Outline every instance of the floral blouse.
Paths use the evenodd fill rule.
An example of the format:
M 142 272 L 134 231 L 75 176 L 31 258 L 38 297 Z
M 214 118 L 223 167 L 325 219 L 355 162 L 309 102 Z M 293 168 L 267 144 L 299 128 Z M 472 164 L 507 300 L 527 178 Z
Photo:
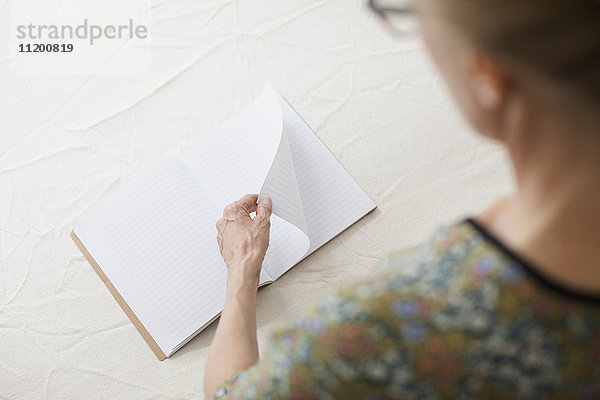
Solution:
M 411 250 L 394 254 L 378 264 L 378 272 L 359 283 L 342 288 L 322 301 L 312 314 L 281 327 L 274 332 L 264 356 L 258 364 L 227 379 L 216 391 L 216 399 L 423 399 L 572 399 L 600 399 L 600 298 L 586 296 L 568 290 L 550 281 L 500 243 L 473 220 L 466 220 L 460 224 L 442 228 L 423 244 Z

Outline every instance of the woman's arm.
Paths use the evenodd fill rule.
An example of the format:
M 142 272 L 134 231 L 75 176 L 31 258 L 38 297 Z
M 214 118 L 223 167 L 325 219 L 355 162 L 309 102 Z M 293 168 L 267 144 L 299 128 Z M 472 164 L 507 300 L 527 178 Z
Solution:
M 226 207 L 222 218 L 217 223 L 218 234 L 217 239 L 221 253 L 228 267 L 227 290 L 225 305 L 208 355 L 204 380 L 205 394 L 207 399 L 212 398 L 218 385 L 230 376 L 255 364 L 258 359 L 258 347 L 256 335 L 256 298 L 261 266 L 269 243 L 270 217 L 272 209 L 271 199 L 267 198 L 257 205 L 258 195 L 246 195 L 240 200 Z M 248 213 L 256 206 L 256 216 L 253 220 Z

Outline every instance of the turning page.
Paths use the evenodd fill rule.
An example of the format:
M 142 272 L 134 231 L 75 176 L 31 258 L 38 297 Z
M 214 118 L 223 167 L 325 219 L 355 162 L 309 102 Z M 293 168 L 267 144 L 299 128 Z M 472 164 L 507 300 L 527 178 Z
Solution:
M 183 155 L 180 159 L 194 177 L 210 196 L 216 207 L 221 212 L 226 205 L 237 200 L 248 193 L 257 193 L 266 181 L 271 183 L 271 190 L 267 195 L 273 198 L 273 214 L 271 218 L 270 243 L 262 267 L 270 275 L 270 271 L 283 267 L 291 268 L 305 256 L 310 244 L 306 230 L 299 192 L 295 178 L 296 171 L 293 165 L 289 146 L 283 132 L 283 117 L 280 97 L 268 83 L 253 104 L 237 118 Z
M 207 188 L 217 208 L 221 210 L 229 203 L 238 199 L 247 193 L 254 193 L 260 188 L 259 201 L 267 196 L 273 198 L 273 210 L 270 245 L 262 267 L 274 281 L 304 258 L 358 220 L 376 207 L 372 201 L 288 103 L 267 83 L 257 100 L 237 119 L 185 154 L 181 159 L 201 186 Z
M 289 222 L 305 233 L 308 238 L 308 233 L 298 183 L 296 177 L 296 173 L 287 135 L 285 129 L 283 129 L 278 149 L 275 158 L 267 176 L 264 181 L 259 194 L 259 202 L 266 197 L 271 197 L 273 201 L 273 213 L 278 216 Z
M 305 231 L 311 241 L 303 259 L 357 221 L 376 207 L 374 203 L 329 150 L 284 98 L 278 95 L 283 117 L 283 135 L 288 145 L 290 161 L 294 168 L 294 179 L 288 178 L 288 187 L 293 187 L 292 180 L 296 186 L 299 195 Z M 280 264 L 268 268 L 269 275 L 276 280 L 294 265 Z M 273 190 L 266 181 L 262 191 Z M 288 189 L 286 193 L 292 193 L 295 189 Z M 293 193 L 289 198 L 294 198 Z

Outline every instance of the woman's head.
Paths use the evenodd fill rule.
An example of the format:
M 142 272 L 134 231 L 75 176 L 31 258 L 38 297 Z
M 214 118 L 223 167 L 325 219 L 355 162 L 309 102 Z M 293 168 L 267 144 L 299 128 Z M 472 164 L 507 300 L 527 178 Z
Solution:
M 500 105 L 511 95 L 528 96 L 571 106 L 576 109 L 600 110 L 600 0 L 413 0 L 418 10 L 426 43 L 464 113 L 472 124 L 482 132 L 495 135 L 484 111 Z

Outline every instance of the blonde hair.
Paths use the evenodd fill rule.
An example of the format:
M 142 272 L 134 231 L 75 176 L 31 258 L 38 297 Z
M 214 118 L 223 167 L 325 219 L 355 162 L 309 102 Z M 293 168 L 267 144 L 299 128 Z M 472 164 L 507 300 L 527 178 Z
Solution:
M 514 64 L 522 66 L 570 89 L 595 104 L 600 106 L 600 0 L 421 0 L 423 5 L 427 5 L 429 10 L 457 29 L 482 49 Z

